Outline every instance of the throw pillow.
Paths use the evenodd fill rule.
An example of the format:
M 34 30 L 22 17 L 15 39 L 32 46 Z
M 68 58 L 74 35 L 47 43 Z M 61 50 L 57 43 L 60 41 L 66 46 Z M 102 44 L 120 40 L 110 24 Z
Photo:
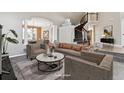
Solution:
M 64 49 L 71 49 L 72 47 L 72 45 L 64 43 L 63 46 Z
M 59 48 L 63 48 L 63 43 L 59 43 Z
M 81 51 L 82 47 L 83 46 L 73 45 L 72 48 L 72 50 L 79 51 Z

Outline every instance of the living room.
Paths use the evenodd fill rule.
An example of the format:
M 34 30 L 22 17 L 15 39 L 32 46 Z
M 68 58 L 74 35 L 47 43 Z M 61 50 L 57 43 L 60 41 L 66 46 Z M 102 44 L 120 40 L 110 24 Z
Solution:
M 8 56 L 12 65 L 13 73 L 9 78 L 13 77 L 13 78 L 18 80 L 23 79 L 29 80 L 35 79 L 42 80 L 51 79 L 49 80 L 57 79 L 61 80 L 65 79 L 70 80 L 78 80 L 78 79 L 82 80 L 105 79 L 124 79 L 124 76 L 122 75 L 123 71 L 121 71 L 124 66 L 123 61 L 123 33 L 122 34 L 123 28 L 123 13 L 115 12 L 58 12 L 24 12 L 26 13 L 21 12 L 19 13 L 15 12 L 7 13 L 0 13 L 0 21 L 2 25 L 2 34 L 7 34 L 5 38 L 8 37 L 14 38 L 15 41 L 14 44 L 8 42 L 5 46 L 4 57 Z M 52 70 L 45 71 L 39 71 L 44 68 L 49 68 L 47 67 L 41 66 L 43 62 L 40 61 L 53 60 L 54 62 L 58 60 L 63 62 L 52 63 L 50 66 Z M 49 50 L 55 52 L 53 58 L 54 59 L 46 59 L 40 57 L 45 55 L 39 55 L 44 53 L 49 54 Z M 8 69 L 6 72 L 6 65 L 5 68 L 5 75 L 4 79 L 8 79 L 5 77 L 11 73 Z M 86 70 L 82 72 L 86 67 L 89 71 L 88 73 Z M 76 64 L 83 61 L 81 68 L 80 65 L 82 64 Z M 52 47 L 52 50 L 48 48 L 46 47 Z M 12 39 L 7 41 L 13 42 Z M 41 69 L 37 71 L 37 67 Z M 43 47 L 43 50 L 39 49 Z M 98 73 L 96 74 L 90 74 L 92 73 Z M 56 55 L 55 53 L 60 53 Z M 12 76 L 14 73 L 14 77 Z M 64 48 L 66 49 L 59 49 Z M 41 43 L 36 43 L 39 42 Z

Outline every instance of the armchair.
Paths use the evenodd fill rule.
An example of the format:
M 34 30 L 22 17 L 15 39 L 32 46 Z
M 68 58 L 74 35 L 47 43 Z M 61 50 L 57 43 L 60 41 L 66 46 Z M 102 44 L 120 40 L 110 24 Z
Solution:
M 46 52 L 45 51 L 45 49 L 41 48 L 41 41 L 37 41 L 36 43 L 30 44 L 29 44 L 26 46 L 26 50 L 27 58 L 31 59 L 31 60 L 35 58 L 38 54 Z

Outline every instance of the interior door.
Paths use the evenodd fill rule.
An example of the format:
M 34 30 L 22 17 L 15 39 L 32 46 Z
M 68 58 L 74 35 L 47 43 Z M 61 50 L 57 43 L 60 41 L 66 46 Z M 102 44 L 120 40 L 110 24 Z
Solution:
M 124 46 L 124 19 L 121 19 L 121 45 Z

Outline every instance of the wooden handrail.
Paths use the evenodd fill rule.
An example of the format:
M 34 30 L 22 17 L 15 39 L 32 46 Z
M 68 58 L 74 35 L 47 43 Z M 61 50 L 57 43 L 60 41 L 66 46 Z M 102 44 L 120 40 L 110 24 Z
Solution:
M 88 11 L 81 19 L 80 24 L 82 24 L 86 22 L 88 22 Z M 84 21 L 84 22 L 83 23 L 83 21 Z

